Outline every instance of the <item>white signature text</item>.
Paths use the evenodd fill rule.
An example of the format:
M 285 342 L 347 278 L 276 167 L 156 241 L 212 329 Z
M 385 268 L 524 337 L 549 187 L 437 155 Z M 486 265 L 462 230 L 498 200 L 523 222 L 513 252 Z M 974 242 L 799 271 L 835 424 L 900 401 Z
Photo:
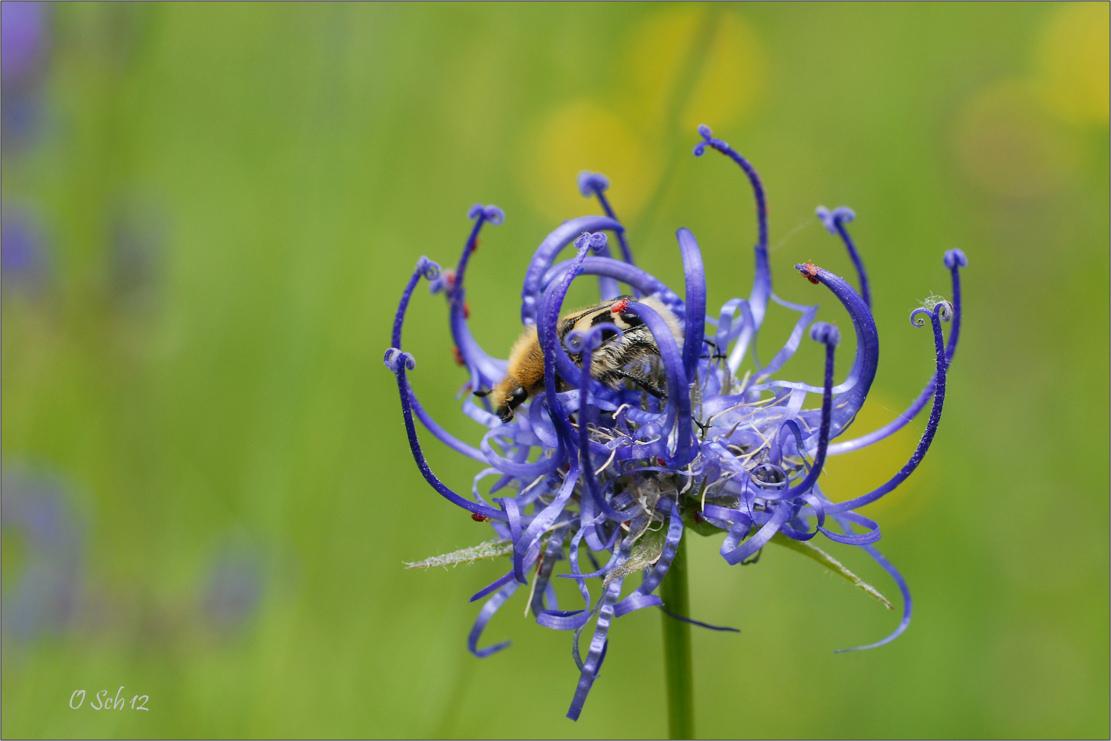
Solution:
M 149 711 L 147 704 L 149 699 L 148 695 L 135 695 L 130 698 L 130 705 L 126 695 L 123 695 L 124 686 L 120 686 L 114 697 L 110 695 L 110 690 L 101 690 L 90 700 L 89 707 L 95 710 L 122 709 L 127 709 Z M 78 709 L 82 707 L 86 698 L 86 691 L 78 688 L 71 696 L 69 703 L 70 709 Z

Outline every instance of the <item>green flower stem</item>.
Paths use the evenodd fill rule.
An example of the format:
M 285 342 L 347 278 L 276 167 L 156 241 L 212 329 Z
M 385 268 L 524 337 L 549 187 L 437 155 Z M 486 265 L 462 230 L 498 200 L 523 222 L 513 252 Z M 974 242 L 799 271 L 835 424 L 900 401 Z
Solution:
M 668 698 L 669 739 L 694 739 L 694 721 L 690 625 L 661 612 L 663 622 L 664 644 Z M 687 540 L 683 539 L 679 544 L 675 557 L 660 587 L 660 595 L 668 612 L 685 617 L 689 615 L 689 595 L 685 552 Z

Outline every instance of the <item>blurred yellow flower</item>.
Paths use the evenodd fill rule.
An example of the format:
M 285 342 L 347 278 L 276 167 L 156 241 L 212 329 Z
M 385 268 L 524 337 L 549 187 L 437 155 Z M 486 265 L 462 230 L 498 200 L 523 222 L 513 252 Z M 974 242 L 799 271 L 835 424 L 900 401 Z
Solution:
M 1109 123 L 1109 5 L 1105 3 L 1063 3 L 1047 26 L 1038 51 L 1039 80 L 1041 91 L 1052 111 L 1070 123 L 1081 124 Z
M 669 125 L 688 130 L 710 119 L 718 126 L 734 126 L 751 109 L 762 87 L 765 67 L 764 55 L 755 34 L 738 15 L 702 5 L 677 5 L 665 7 L 636 26 L 628 37 L 626 54 L 634 99 L 629 102 L 630 109 L 642 112 L 643 119 L 664 135 Z M 668 121 L 669 112 L 678 107 L 677 121 Z
M 650 197 L 659 176 L 658 159 L 653 159 L 645 150 L 637 134 L 616 111 L 580 98 L 558 109 L 543 122 L 535 139 L 528 143 L 528 156 L 521 156 L 521 175 L 535 207 L 545 216 L 560 221 L 574 215 L 591 211 L 596 207 L 584 200 L 576 185 L 578 173 L 583 170 L 600 171 L 623 185 L 610 196 L 618 213 L 625 219 L 635 217 Z
M 617 212 L 626 222 L 638 218 L 657 188 L 665 162 L 651 153 L 664 150 L 659 143 L 671 139 L 678 130 L 687 130 L 709 120 L 728 126 L 737 124 L 753 106 L 764 81 L 764 55 L 753 30 L 736 14 L 705 5 L 663 6 L 632 26 L 621 45 L 623 62 L 607 82 L 605 99 L 586 96 L 568 101 L 540 120 L 533 135 L 525 140 L 520 175 L 533 204 L 544 217 L 559 219 L 584 211 L 583 199 L 574 186 L 577 173 L 583 169 L 602 172 L 623 186 L 610 194 Z

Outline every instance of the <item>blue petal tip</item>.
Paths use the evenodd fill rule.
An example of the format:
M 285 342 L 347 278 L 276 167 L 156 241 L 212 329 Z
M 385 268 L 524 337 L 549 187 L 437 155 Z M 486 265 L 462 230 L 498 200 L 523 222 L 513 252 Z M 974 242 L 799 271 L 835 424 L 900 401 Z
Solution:
M 824 206 L 820 206 L 815 211 L 816 215 L 822 222 L 826 229 L 832 234 L 837 235 L 837 228 L 839 223 L 851 223 L 855 218 L 855 212 L 846 207 L 839 207 L 831 211 Z
M 830 210 L 823 206 L 819 206 L 815 212 L 816 215 L 821 221 L 827 230 L 831 233 L 836 234 L 836 227 L 834 222 L 833 215 Z
M 608 189 L 609 185 L 608 178 L 601 174 L 588 171 L 581 171 L 578 177 L 578 186 L 581 194 L 585 197 L 591 197 Z
M 415 359 L 411 354 L 402 351 L 396 348 L 391 347 L 386 352 L 384 356 L 384 363 L 390 370 L 396 373 L 400 371 L 403 365 L 408 370 L 414 370 L 416 366 Z
M 494 205 L 488 205 L 483 209 L 484 219 L 493 225 L 499 225 L 505 220 L 504 212 L 498 207 Z
M 835 346 L 839 344 L 840 340 L 840 332 L 836 326 L 822 322 L 817 322 L 810 329 L 810 338 L 823 344 Z
M 945 253 L 944 261 L 945 267 L 951 270 L 956 267 L 966 267 L 968 263 L 965 255 L 961 249 L 952 249 Z
M 929 317 L 933 317 L 933 311 L 925 308 L 918 308 L 911 312 L 910 320 L 912 325 L 918 327 L 925 326 L 929 320 Z
M 426 280 L 432 281 L 439 277 L 441 270 L 440 265 L 423 255 L 418 261 L 417 265 L 417 269 Z

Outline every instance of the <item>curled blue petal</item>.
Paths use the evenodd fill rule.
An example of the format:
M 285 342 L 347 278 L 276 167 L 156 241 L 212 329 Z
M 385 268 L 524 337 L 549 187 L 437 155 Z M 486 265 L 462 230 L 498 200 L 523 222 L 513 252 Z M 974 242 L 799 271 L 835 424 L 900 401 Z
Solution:
M 397 379 L 405 424 L 411 450 L 422 474 L 428 483 L 445 498 L 466 510 L 490 519 L 506 520 L 505 513 L 471 501 L 457 494 L 445 485 L 431 470 L 425 458 L 417 436 L 413 420 L 412 401 L 413 395 L 407 379 L 409 361 L 404 358 L 409 354 L 399 352 L 393 356 L 394 371 Z
M 855 219 L 855 213 L 847 207 L 838 207 L 831 212 L 824 207 L 819 207 L 816 213 L 830 233 L 841 238 L 857 272 L 860 285 L 860 294 L 865 304 L 870 307 L 871 303 L 869 281 L 861 258 L 850 235 L 847 230 L 846 225 Z
M 412 355 L 401 350 L 402 328 L 409 300 L 420 277 L 429 273 L 429 261 L 423 257 L 418 264 L 403 293 L 395 319 L 393 334 L 393 346 L 385 353 L 384 362 L 396 376 L 402 407 L 403 417 L 410 446 L 419 469 L 429 484 L 448 500 L 473 513 L 492 519 L 505 520 L 505 514 L 488 506 L 472 502 L 458 495 L 445 485 L 431 471 L 421 449 L 413 420 L 413 402 L 414 396 L 407 379 L 407 372 L 415 369 L 416 364 Z
M 522 291 L 522 307 L 521 314 L 522 322 L 526 325 L 536 324 L 536 317 L 539 307 L 541 281 L 558 254 L 585 232 L 613 231 L 620 232 L 625 228 L 618 222 L 610 217 L 588 216 L 566 221 L 550 233 L 541 243 L 537 249 L 526 271 Z M 602 285 L 603 291 L 611 290 Z M 615 283 L 612 290 L 616 291 Z M 620 293 L 614 292 L 614 297 Z
M 584 171 L 579 174 L 578 182 L 579 190 L 585 198 L 593 196 L 597 198 L 606 216 L 615 221 L 619 220 L 604 193 L 609 188 L 609 180 L 601 174 Z M 633 259 L 625 230 L 617 230 L 616 234 L 624 262 L 633 265 Z M 603 286 L 603 297 L 608 299 L 617 295 L 608 293 L 604 284 Z M 640 296 L 639 290 L 634 289 L 635 295 Z
M 703 347 L 706 319 L 706 290 L 705 271 L 697 241 L 689 230 L 683 228 L 676 231 L 683 263 L 686 288 L 685 305 L 684 309 L 685 319 L 683 349 L 683 366 L 687 379 L 693 379 L 697 372 L 698 359 Z
M 829 513 L 847 512 L 875 501 L 895 489 L 918 467 L 931 445 L 938 427 L 944 402 L 947 371 L 948 366 L 938 314 L 927 311 L 933 325 L 937 369 L 933 408 L 926 428 L 911 458 L 896 475 L 883 485 L 864 495 L 834 505 L 828 508 Z
M 483 598 L 511 583 L 515 583 L 515 574 L 511 571 L 496 580 L 479 591 L 471 597 L 469 601 L 473 602 Z
M 926 386 L 909 408 L 880 429 L 856 439 L 835 443 L 830 448 L 829 455 L 837 455 L 853 451 L 870 445 L 895 433 L 917 416 L 934 394 L 937 377 L 935 373 L 930 379 Z M 968 263 L 961 250 L 951 250 L 946 254 L 945 265 L 950 269 L 952 277 L 952 309 L 951 328 L 946 350 L 946 362 L 951 363 L 958 342 L 962 315 L 961 304 L 961 284 L 958 269 Z
M 853 365 L 845 381 L 832 389 L 836 394 L 833 437 L 837 437 L 851 422 L 863 403 L 874 379 L 878 365 L 879 349 L 878 331 L 870 310 L 858 293 L 841 278 L 822 268 L 807 264 L 795 266 L 804 276 L 824 285 L 837 297 L 848 312 L 856 333 L 857 347 Z M 786 387 L 813 388 L 794 384 L 779 384 Z
M 833 653 L 840 653 L 867 650 L 885 645 L 894 640 L 906 630 L 910 623 L 912 612 L 912 598 L 906 582 L 898 570 L 881 554 L 873 547 L 869 545 L 861 546 L 894 580 L 899 588 L 904 601 L 904 610 L 900 622 L 894 631 L 885 638 L 872 644 L 846 649 L 840 649 Z
M 762 492 L 767 499 L 790 499 L 810 491 L 820 476 L 826 458 L 832 423 L 832 390 L 834 363 L 834 352 L 839 340 L 838 329 L 832 325 L 818 322 L 811 333 L 812 338 L 826 346 L 826 359 L 821 416 L 814 463 L 801 482 L 771 496 L 766 492 Z M 798 426 L 794 425 L 794 431 L 797 440 L 799 434 Z
M 768 254 L 768 235 L 766 198 L 761 179 L 749 162 L 724 142 L 713 138 L 709 127 L 701 125 L 698 130 L 700 135 L 716 150 L 721 152 L 730 158 L 743 170 L 749 181 L 755 195 L 758 230 L 758 239 L 754 249 L 756 264 L 754 283 L 749 302 L 755 326 L 758 329 L 762 322 L 771 290 L 771 275 Z M 695 149 L 695 156 L 701 156 L 704 146 L 700 143 Z
M 395 316 L 392 335 L 392 348 L 401 349 L 402 329 L 409 302 L 416 285 L 420 278 L 423 277 L 428 280 L 432 280 L 439 275 L 439 266 L 423 255 L 418 261 L 411 277 L 402 294 L 398 310 Z
M 881 537 L 878 523 L 857 513 L 846 512 L 841 514 L 839 519 L 844 523 L 858 524 L 869 529 L 865 533 L 857 534 L 850 527 L 845 534 L 837 533 L 819 525 L 817 529 L 832 541 L 850 545 L 867 545 L 878 541 Z
M 565 411 L 557 395 L 557 375 L 569 384 L 579 385 L 580 371 L 567 355 L 559 341 L 557 325 L 560 318 L 562 306 L 568 290 L 591 246 L 581 235 L 576 242 L 581 244 L 578 254 L 568 271 L 555 283 L 545 289 L 541 302 L 541 313 L 537 322 L 538 337 L 544 360 L 544 379 L 547 407 L 554 427 L 561 442 L 561 448 L 565 450 L 570 447 L 571 434 Z
M 577 720 L 587 697 L 604 659 L 608 632 L 613 617 L 614 603 L 622 585 L 622 579 L 616 579 L 606 588 L 587 658 L 582 669 L 579 682 L 567 716 L 570 720 Z
M 471 373 L 472 386 L 476 388 L 487 388 L 502 378 L 506 371 L 505 364 L 489 356 L 474 339 L 468 324 L 468 311 L 465 299 L 465 280 L 470 258 L 475 251 L 482 227 L 488 221 L 493 224 L 501 223 L 500 210 L 495 206 L 483 206 L 477 205 L 470 210 L 475 220 L 446 293 L 450 308 L 449 324 L 458 356 Z
M 669 326 L 660 314 L 649 305 L 637 302 L 629 302 L 627 309 L 641 318 L 648 327 L 651 332 L 666 372 L 668 388 L 668 427 L 676 432 L 676 447 L 673 459 L 675 465 L 683 466 L 689 463 L 692 453 L 692 435 L 690 421 L 690 397 L 688 391 L 688 382 L 682 362 L 682 356 Z
M 791 507 L 786 505 L 781 505 L 776 507 L 772 516 L 757 532 L 749 537 L 749 526 L 743 523 L 729 530 L 720 550 L 722 557 L 733 566 L 742 562 L 754 554 L 770 540 L 791 515 Z
M 478 642 L 484 629 L 504 602 L 511 596 L 518 586 L 516 582 L 510 582 L 487 601 L 480 612 L 468 637 L 468 648 L 477 658 L 484 658 L 504 649 L 511 645 L 508 640 L 483 649 L 478 649 Z
M 656 295 L 669 307 L 682 306 L 682 300 L 663 282 L 635 266 L 609 258 L 588 256 L 582 262 L 579 269 L 579 274 L 606 276 L 631 286 L 635 292 L 644 295 Z M 565 261 L 552 266 L 543 277 L 539 287 L 542 291 L 569 269 L 573 261 Z

